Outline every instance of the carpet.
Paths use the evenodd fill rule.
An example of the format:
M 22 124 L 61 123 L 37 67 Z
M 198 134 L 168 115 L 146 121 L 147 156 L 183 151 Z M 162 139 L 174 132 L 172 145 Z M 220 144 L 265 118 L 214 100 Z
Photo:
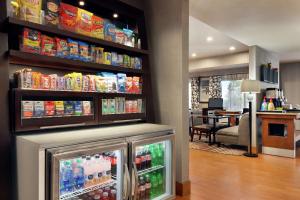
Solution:
M 241 156 L 247 151 L 239 149 L 235 148 L 228 147 L 226 146 L 222 146 L 218 147 L 217 145 L 209 145 L 209 144 L 202 141 L 196 140 L 198 141 L 190 142 L 189 147 L 190 149 L 201 150 L 210 152 L 223 154 L 228 155 Z

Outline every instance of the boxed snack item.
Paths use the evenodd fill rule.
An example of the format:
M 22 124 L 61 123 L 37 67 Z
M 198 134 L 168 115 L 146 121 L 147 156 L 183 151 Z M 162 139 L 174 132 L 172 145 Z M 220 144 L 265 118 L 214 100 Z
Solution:
M 52 90 L 56 90 L 57 88 L 57 76 L 58 78 L 57 74 L 51 74 L 50 76 L 49 74 L 50 84 L 50 88 L 48 89 Z
M 110 22 L 109 20 L 105 20 L 104 25 L 104 39 L 110 41 L 115 42 L 116 40 L 116 29 L 115 25 Z
M 64 115 L 64 101 L 55 101 L 55 103 L 56 115 L 60 115 L 58 116 Z
M 130 57 L 127 55 L 123 55 L 123 66 L 129 68 L 130 66 Z
M 77 18 L 77 22 L 76 31 L 81 34 L 89 36 L 91 35 L 92 27 L 92 19 L 93 13 L 87 11 L 83 9 L 78 8 Z
M 75 32 L 76 29 L 77 13 L 78 8 L 68 4 L 62 3 L 60 3 L 59 21 L 59 24 L 60 28 L 71 31 Z
M 73 90 L 74 86 L 74 84 L 73 86 L 74 82 L 72 76 L 69 74 L 68 74 L 64 76 L 65 84 L 64 88 L 66 89 L 64 90 Z
M 111 61 L 112 63 L 111 58 L 111 53 L 109 52 L 104 52 L 104 64 L 109 65 L 111 65 Z
M 108 100 L 106 99 L 102 99 L 102 115 L 107 115 L 108 113 Z
M 45 110 L 45 115 L 48 116 L 54 116 L 55 114 L 55 102 L 53 101 L 46 101 L 44 102 Z
M 130 68 L 135 68 L 134 64 L 135 66 L 135 58 L 134 57 L 130 57 Z
M 34 101 L 34 116 L 37 117 L 43 117 L 44 115 L 44 101 Z
M 89 101 L 83 101 L 82 103 L 83 111 L 83 115 L 91 115 L 92 114 L 91 107 L 91 102 Z
M 65 78 L 60 76 L 58 76 L 57 79 L 57 90 L 61 91 L 64 90 L 65 90 Z
M 90 60 L 89 55 L 89 45 L 87 43 L 83 42 L 78 42 L 79 46 L 79 60 L 86 62 L 88 62 Z
M 132 103 L 132 111 L 133 113 L 137 113 L 138 111 L 138 101 L 137 100 L 133 100 Z
M 41 12 L 42 0 L 19 0 L 20 8 L 20 18 L 25 21 L 29 21 L 35 23 L 39 23 L 41 22 L 40 18 Z
M 89 80 L 88 76 L 84 76 L 86 75 L 82 76 L 82 91 L 87 92 L 89 91 Z
M 132 93 L 134 93 L 138 94 L 140 91 L 140 77 L 136 77 L 135 75 L 132 79 Z
M 79 59 L 79 47 L 78 42 L 73 40 L 69 38 L 68 39 L 69 55 L 70 56 L 67 58 L 72 59 L 76 60 Z
M 115 33 L 116 31 L 116 43 L 123 44 L 125 44 L 125 36 L 123 30 L 119 29 L 116 29 Z
M 100 17 L 93 15 L 92 18 L 92 31 L 91 36 L 99 39 L 104 39 L 104 19 Z
M 18 84 L 18 87 L 24 89 L 32 89 L 32 70 L 30 68 L 27 68 L 17 71 L 16 72 L 14 75 L 16 80 L 17 80 Z
M 49 90 L 50 88 L 50 77 L 47 75 L 42 74 L 41 77 L 41 89 Z
M 142 59 L 137 57 L 135 57 L 134 60 L 134 68 L 137 69 L 142 69 Z
M 96 47 L 95 50 L 96 51 L 95 54 L 95 62 L 100 64 L 104 63 L 104 48 L 98 47 Z
M 122 66 L 124 66 L 123 55 L 119 54 L 118 55 L 118 59 L 117 63 L 118 61 L 118 66 L 124 67 Z
M 133 85 L 132 81 L 132 77 L 126 77 L 126 93 L 132 93 L 132 89 Z
M 77 73 L 73 72 L 71 75 L 73 83 L 72 84 L 73 87 L 72 87 L 74 91 L 82 91 L 82 73 Z
M 101 75 L 99 76 L 105 77 L 106 80 L 107 90 L 108 93 L 113 93 L 117 92 L 117 78 L 116 74 L 111 73 L 107 72 L 103 72 L 99 74 Z
M 33 30 L 26 28 L 24 28 L 23 32 L 22 41 L 21 50 L 25 52 L 34 53 L 40 54 L 41 38 L 41 33 L 38 31 Z
M 96 84 L 95 81 L 96 83 L 95 77 L 97 76 L 93 75 L 87 75 L 87 76 L 89 80 L 89 91 L 93 92 L 96 91 Z
M 132 101 L 130 100 L 126 100 L 125 103 L 125 113 L 132 113 Z
M 68 58 L 69 56 L 69 48 L 67 40 L 58 38 L 57 37 L 55 38 L 56 44 L 56 50 L 57 48 L 56 56 L 63 58 Z
M 122 73 L 118 73 L 117 76 L 117 92 L 121 93 L 125 93 L 126 91 L 126 74 Z
M 58 25 L 59 21 L 59 8 L 60 0 L 44 0 L 44 6 L 45 16 L 45 20 L 46 24 L 51 25 Z
M 95 76 L 96 91 L 99 92 L 104 93 L 108 92 L 108 87 L 107 78 L 102 76 Z
M 56 51 L 54 38 L 44 35 L 42 35 L 41 46 L 41 54 L 44 55 L 50 56 L 54 56 L 56 55 Z
M 41 78 L 42 74 L 38 72 L 32 72 L 32 89 L 40 89 L 41 87 Z
M 23 118 L 31 118 L 33 115 L 33 101 L 22 101 L 22 114 Z
M 115 99 L 108 99 L 108 106 L 109 110 L 108 108 L 109 112 L 108 110 L 109 114 L 116 114 L 115 103 Z
M 77 117 L 78 116 L 82 115 L 82 109 L 83 111 L 82 106 L 82 101 L 74 101 L 74 113 Z
M 118 54 L 116 52 L 112 52 L 111 55 L 111 64 L 114 66 L 118 66 Z
M 132 30 L 127 29 L 123 29 L 125 40 L 124 44 L 127 46 L 134 47 L 134 41 L 133 43 L 134 39 L 134 34 Z
M 64 104 L 64 114 L 67 115 L 73 115 L 74 113 L 74 105 L 73 101 L 65 101 Z

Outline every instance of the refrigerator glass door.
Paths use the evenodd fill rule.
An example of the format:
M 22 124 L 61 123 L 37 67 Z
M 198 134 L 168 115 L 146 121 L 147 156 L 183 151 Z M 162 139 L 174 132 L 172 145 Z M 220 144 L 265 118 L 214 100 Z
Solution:
M 106 146 L 102 144 L 87 144 L 76 146 L 66 149 L 62 149 L 50 150 L 51 165 L 50 174 L 50 188 L 51 186 L 50 197 L 51 200 L 101 200 L 120 200 L 128 198 L 129 191 L 129 176 L 127 164 L 127 143 L 120 143 L 122 144 L 108 145 Z
M 174 141 L 173 136 L 163 136 L 152 139 L 146 139 L 141 141 L 137 141 L 132 143 L 133 168 L 132 177 L 132 199 L 137 200 L 148 200 L 153 199 L 157 200 L 168 199 L 174 197 L 174 158 Z

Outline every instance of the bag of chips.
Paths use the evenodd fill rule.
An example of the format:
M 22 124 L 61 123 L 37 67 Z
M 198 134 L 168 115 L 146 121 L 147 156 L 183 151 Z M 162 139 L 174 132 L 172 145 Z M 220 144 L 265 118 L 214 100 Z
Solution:
M 64 104 L 64 114 L 67 115 L 74 115 L 74 105 L 73 101 L 65 101 Z
M 42 0 L 19 0 L 20 6 L 20 16 L 21 20 L 27 21 L 35 23 L 39 23 L 42 21 L 40 20 L 41 12 Z
M 87 43 L 83 42 L 78 42 L 79 46 L 79 58 L 81 61 L 88 62 L 89 60 L 89 45 Z
M 56 90 L 57 88 L 57 76 L 58 78 L 57 74 L 51 74 L 53 75 L 49 75 L 50 81 L 50 90 Z
M 134 76 L 132 79 L 132 93 L 138 94 L 139 92 L 140 94 L 140 77 L 138 77 Z
M 112 63 L 111 58 L 111 53 L 109 52 L 104 52 L 104 62 L 103 63 L 107 65 L 111 65 L 111 61 Z
M 93 15 L 92 20 L 92 29 L 91 36 L 99 39 L 104 39 L 104 19 L 100 17 Z
M 114 24 L 110 23 L 110 21 L 106 20 L 105 19 L 104 28 L 104 39 L 110 41 L 115 42 L 116 40 L 116 28 Z
M 96 83 L 95 77 L 97 76 L 93 75 L 87 75 L 89 80 L 89 91 L 93 92 L 96 91 L 96 84 L 95 81 Z
M 106 99 L 102 99 L 102 115 L 107 115 L 108 113 L 108 100 Z
M 16 81 L 17 79 L 18 85 L 18 87 L 22 89 L 32 89 L 32 70 L 28 68 L 27 68 L 17 71 L 14 75 Z
M 55 114 L 55 102 L 53 101 L 45 101 L 44 105 L 45 107 L 45 115 L 48 116 L 54 116 Z
M 64 116 L 64 101 L 55 101 L 55 105 L 56 115 L 62 116 L 63 114 Z
M 78 116 L 82 115 L 82 109 L 83 111 L 82 106 L 82 101 L 74 101 L 74 113 L 77 117 Z
M 60 91 L 66 90 L 65 89 L 65 78 L 60 76 L 58 76 L 57 79 L 57 88 L 56 89 Z
M 81 9 L 78 8 L 77 20 L 76 31 L 81 34 L 89 36 L 91 35 L 92 27 L 92 19 L 93 13 L 89 12 L 85 10 Z
M 45 16 L 45 20 L 46 24 L 51 25 L 58 25 L 59 21 L 59 10 L 60 0 L 44 0 L 44 6 Z
M 71 31 L 75 32 L 76 29 L 77 13 L 78 8 L 68 4 L 62 3 L 60 3 L 60 5 L 59 24 L 60 28 Z
M 108 92 L 108 87 L 107 78 L 102 76 L 95 76 L 96 91 L 99 92 L 104 93 Z
M 109 114 L 116 114 L 115 99 L 108 99 L 108 106 L 109 110 L 108 108 L 109 112 L 108 110 Z
M 57 48 L 56 56 L 63 58 L 68 58 L 69 56 L 69 48 L 67 40 L 58 38 L 57 37 L 55 38 L 56 44 L 56 50 Z
M 133 93 L 132 90 L 133 83 L 132 82 L 132 77 L 126 77 L 126 93 Z
M 89 90 L 89 80 L 88 76 L 82 76 L 82 91 L 84 92 L 88 92 Z
M 41 46 L 41 53 L 42 55 L 51 56 L 55 56 L 56 54 L 55 43 L 54 38 L 44 35 L 42 35 Z
M 21 49 L 22 51 L 31 53 L 35 53 L 39 54 L 40 53 L 41 39 L 41 33 L 38 31 L 33 30 L 26 28 L 24 28 L 23 33 Z
M 125 44 L 125 37 L 124 32 L 120 29 L 116 29 L 115 33 L 116 31 L 116 43 L 123 44 Z
M 100 47 L 96 47 L 95 49 L 96 53 L 95 51 L 96 57 L 95 58 L 95 62 L 100 64 L 104 63 L 104 49 Z
M 126 91 L 126 74 L 122 73 L 118 73 L 117 76 L 117 92 L 120 93 L 125 93 Z
M 111 64 L 114 66 L 118 66 L 118 54 L 116 52 L 112 52 L 111 55 Z
M 41 78 L 42 74 L 38 72 L 32 72 L 32 88 L 35 89 L 40 89 L 41 87 Z
M 78 42 L 71 39 L 68 39 L 69 55 L 69 57 L 67 58 L 77 60 L 79 59 L 79 47 Z
M 36 117 L 40 117 L 44 116 L 44 101 L 34 101 L 34 116 Z

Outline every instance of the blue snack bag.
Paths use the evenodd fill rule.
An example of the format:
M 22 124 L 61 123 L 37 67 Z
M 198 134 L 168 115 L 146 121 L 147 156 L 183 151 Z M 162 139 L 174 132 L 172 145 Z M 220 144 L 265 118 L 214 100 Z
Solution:
M 69 52 L 70 50 L 69 55 L 69 57 L 67 58 L 77 60 L 79 59 L 79 47 L 78 42 L 69 38 L 68 39 Z
M 87 43 L 79 41 L 78 43 L 79 45 L 79 60 L 86 62 L 89 62 L 89 45 Z
M 82 115 L 82 109 L 83 111 L 82 106 L 82 102 L 80 101 L 74 101 L 74 111 L 75 115 L 79 116 Z
M 125 93 L 126 91 L 126 74 L 122 73 L 118 73 L 117 76 L 117 92 L 121 93 Z
M 118 54 L 116 52 L 112 52 L 111 55 L 111 64 L 114 66 L 119 66 L 118 59 Z
M 74 113 L 74 105 L 73 101 L 65 101 L 64 104 L 64 109 L 65 115 L 73 115 Z

